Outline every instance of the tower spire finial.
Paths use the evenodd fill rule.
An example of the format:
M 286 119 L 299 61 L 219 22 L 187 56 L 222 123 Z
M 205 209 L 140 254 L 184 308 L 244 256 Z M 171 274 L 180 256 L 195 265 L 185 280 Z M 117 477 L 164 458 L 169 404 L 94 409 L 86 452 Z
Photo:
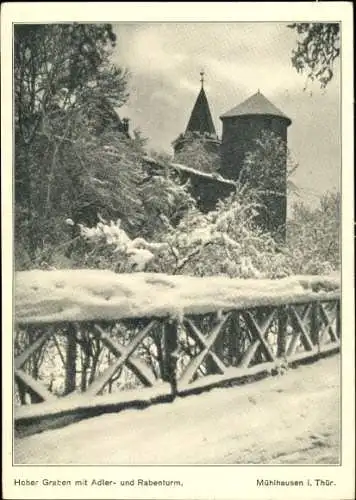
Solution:
M 200 73 L 201 78 L 200 79 L 202 89 L 204 85 L 204 78 L 205 74 L 204 70 L 201 70 Z

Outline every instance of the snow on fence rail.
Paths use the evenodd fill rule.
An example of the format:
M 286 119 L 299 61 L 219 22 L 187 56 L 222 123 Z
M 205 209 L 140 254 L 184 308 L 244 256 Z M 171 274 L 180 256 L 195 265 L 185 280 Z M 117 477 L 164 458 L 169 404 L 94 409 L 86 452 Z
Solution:
M 130 406 L 142 407 L 154 401 L 170 401 L 177 395 L 183 395 L 224 384 L 230 384 L 265 373 L 270 373 L 296 361 L 339 349 L 340 339 L 340 280 L 338 276 L 298 276 L 276 280 L 248 280 L 213 277 L 203 278 L 144 273 L 124 274 L 93 270 L 67 270 L 63 271 L 35 271 L 19 272 L 16 276 L 15 321 L 16 325 L 14 370 L 17 405 L 15 409 L 15 426 L 20 434 L 37 431 L 52 425 L 57 425 Z

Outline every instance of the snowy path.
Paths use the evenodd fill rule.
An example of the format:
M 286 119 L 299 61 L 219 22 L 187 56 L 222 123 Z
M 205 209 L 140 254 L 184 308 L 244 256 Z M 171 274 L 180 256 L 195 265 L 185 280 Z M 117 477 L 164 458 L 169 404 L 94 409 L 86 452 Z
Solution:
M 117 414 L 104 415 L 63 428 L 15 440 L 15 464 L 109 464 L 113 465 L 128 464 L 333 464 L 339 463 L 339 382 L 339 355 L 312 364 L 292 369 L 284 375 L 267 379 L 244 386 L 225 389 L 216 389 L 208 393 L 179 399 L 172 404 L 162 404 L 142 410 L 127 410 Z

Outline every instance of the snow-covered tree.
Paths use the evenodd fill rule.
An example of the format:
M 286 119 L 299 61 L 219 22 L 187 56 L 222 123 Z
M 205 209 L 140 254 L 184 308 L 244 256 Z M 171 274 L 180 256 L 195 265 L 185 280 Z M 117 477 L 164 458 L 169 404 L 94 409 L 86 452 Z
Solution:
M 263 130 L 258 138 L 256 138 L 252 149 L 246 154 L 239 178 L 240 183 L 249 186 L 262 194 L 270 192 L 273 194 L 285 195 L 285 186 L 290 190 L 296 189 L 290 178 L 298 167 L 285 141 L 277 134 L 268 130 Z
M 110 63 L 110 54 L 117 40 L 110 24 L 84 24 L 70 23 L 65 24 L 17 24 L 14 29 L 14 82 L 15 164 L 16 242 L 23 261 L 33 261 L 48 247 L 62 241 L 67 236 L 60 222 L 64 215 L 73 218 L 78 210 L 95 206 L 102 191 L 102 202 L 113 203 L 112 197 L 108 199 L 104 190 L 103 178 L 113 164 L 105 150 L 105 145 L 109 143 L 108 137 L 98 137 L 98 127 L 107 134 L 114 132 L 111 117 L 117 126 L 118 120 L 115 110 L 127 100 L 127 71 Z M 133 183 L 137 170 L 130 163 L 130 171 L 125 170 L 125 159 L 121 158 L 121 166 L 116 170 L 117 184 L 127 188 L 122 190 L 123 202 L 131 212 L 134 196 Z M 109 116 L 111 125 L 103 128 L 104 118 Z M 121 141 L 117 137 L 114 146 Z M 94 200 L 89 194 L 90 190 L 94 195 Z
M 315 208 L 310 207 L 301 202 L 296 203 L 293 208 L 291 219 L 288 224 L 287 238 L 288 258 L 297 273 L 303 272 L 307 274 L 327 273 L 331 270 L 339 269 L 341 256 L 340 251 L 341 225 L 340 211 L 341 209 L 341 200 L 340 193 L 336 192 L 327 192 L 320 198 L 319 205 Z

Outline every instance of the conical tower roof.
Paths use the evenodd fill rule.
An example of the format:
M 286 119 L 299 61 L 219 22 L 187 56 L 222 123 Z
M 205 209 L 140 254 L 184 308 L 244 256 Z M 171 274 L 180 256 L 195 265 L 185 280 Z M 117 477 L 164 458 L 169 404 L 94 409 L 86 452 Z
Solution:
M 268 115 L 277 116 L 285 119 L 289 122 L 288 125 L 292 124 L 291 123 L 291 119 L 288 117 L 272 103 L 259 91 L 253 95 L 243 102 L 220 116 L 221 119 L 230 118 L 239 116 L 250 115 Z
M 202 134 L 206 133 L 212 135 L 216 135 L 216 132 L 211 114 L 207 98 L 205 91 L 202 84 L 202 86 L 194 106 L 185 132 L 198 132 Z

